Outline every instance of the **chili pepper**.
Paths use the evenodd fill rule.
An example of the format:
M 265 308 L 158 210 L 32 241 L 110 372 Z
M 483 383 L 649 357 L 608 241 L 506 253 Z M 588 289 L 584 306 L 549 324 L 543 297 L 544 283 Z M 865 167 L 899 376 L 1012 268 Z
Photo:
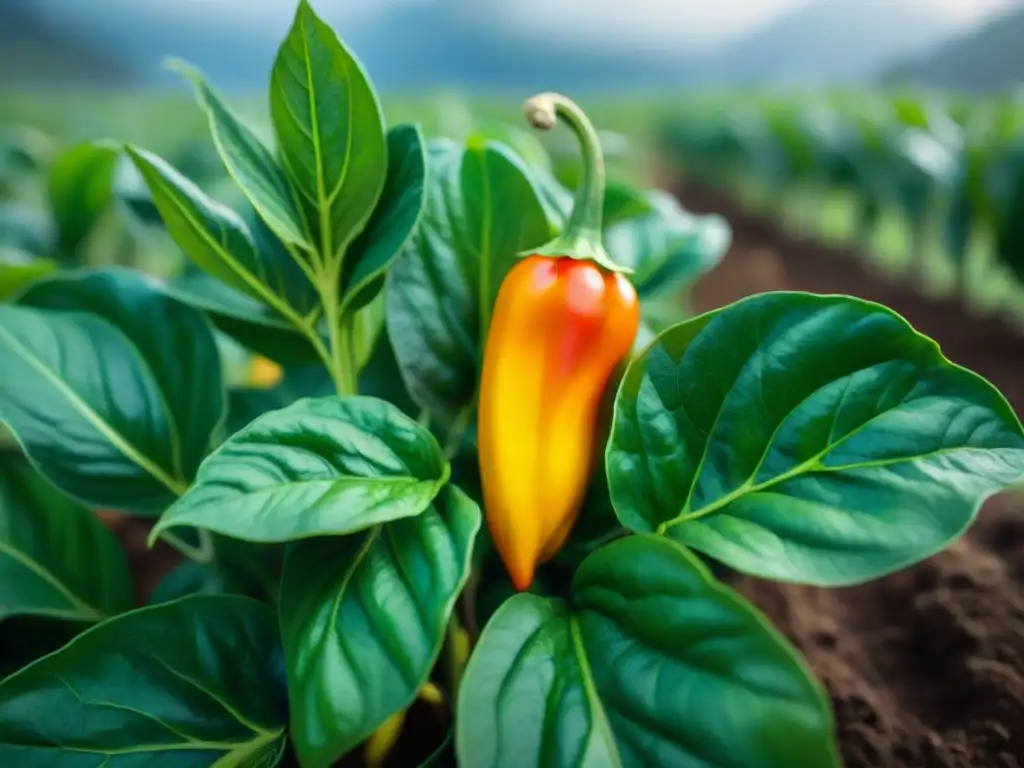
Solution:
M 527 118 L 539 129 L 550 129 L 561 115 L 580 140 L 583 168 L 571 215 L 561 234 L 545 245 L 524 254 L 502 281 L 487 330 L 478 401 L 478 450 L 486 518 L 493 542 L 517 590 L 526 590 L 531 585 L 537 565 L 553 557 L 564 544 L 578 516 L 599 446 L 598 424 L 600 404 L 609 379 L 632 347 L 639 325 L 639 303 L 635 289 L 601 244 L 601 220 L 604 189 L 603 160 L 595 131 L 579 107 L 559 94 L 541 94 L 525 103 Z

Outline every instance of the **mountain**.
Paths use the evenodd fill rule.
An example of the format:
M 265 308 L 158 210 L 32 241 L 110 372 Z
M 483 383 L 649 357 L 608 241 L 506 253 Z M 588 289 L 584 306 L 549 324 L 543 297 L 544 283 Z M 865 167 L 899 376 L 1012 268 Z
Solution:
M 883 83 L 929 86 L 979 92 L 992 92 L 1010 89 L 1024 84 L 1024 7 L 1012 9 L 969 33 L 952 39 L 925 55 L 902 62 L 886 70 L 881 77 Z
M 614 49 L 531 40 L 491 22 L 486 15 L 465 12 L 467 0 L 435 0 L 429 3 L 399 3 L 384 5 L 379 12 L 355 23 L 325 4 L 323 19 L 337 29 L 349 47 L 357 53 L 381 90 L 403 90 L 445 86 L 507 90 L 560 89 L 578 92 L 632 87 L 636 84 L 670 86 L 685 80 L 688 62 L 684 57 L 657 55 L 644 50 Z M 181 77 L 162 69 L 162 60 L 171 55 L 186 60 L 203 70 L 220 90 L 241 92 L 265 88 L 276 51 L 287 25 L 229 25 L 211 16 L 211 24 L 196 23 L 196 14 L 151 14 L 143 7 L 121 2 L 115 12 L 74 8 L 76 16 L 67 18 L 68 0 L 0 0 L 21 10 L 22 19 L 31 19 L 33 31 L 43 20 L 54 22 L 66 17 L 63 30 L 71 41 L 86 50 L 105 51 L 148 86 L 180 85 Z M 24 34 L 29 25 L 17 20 L 6 24 L 38 57 L 53 56 L 60 46 L 34 41 L 35 32 Z
M 920 0 L 888 0 L 882 3 L 863 0 L 828 0 L 803 6 L 781 17 L 705 60 L 699 70 L 700 79 L 710 84 L 832 85 L 864 81 L 896 59 L 919 54 L 949 37 L 956 28 L 954 20 Z
M 479 0 L 434 0 L 381 3 L 376 13 L 352 15 L 350 6 L 324 2 L 321 13 L 359 56 L 382 91 L 407 91 L 447 87 L 519 93 L 551 89 L 581 93 L 709 85 L 776 84 L 834 84 L 866 81 L 895 60 L 916 56 L 950 35 L 956 24 L 950 15 L 927 5 L 929 0 L 819 0 L 794 10 L 714 54 L 696 58 L 685 53 L 658 53 L 639 45 L 585 45 L 565 29 L 560 42 L 536 38 L 501 23 L 493 14 L 481 12 Z M 0 0 L 0 76 L 24 88 L 51 79 L 66 83 L 115 85 L 133 77 L 146 86 L 183 86 L 180 77 L 161 68 L 162 59 L 173 55 L 190 61 L 206 73 L 219 89 L 232 93 L 264 90 L 277 46 L 285 33 L 291 0 L 267 0 L 254 6 L 253 17 L 246 19 L 210 9 L 174 12 L 169 0 L 148 4 L 132 0 Z
M 119 88 L 133 83 L 132 70 L 116 57 L 107 54 L 98 46 L 80 41 L 33 13 L 29 5 L 10 0 L 0 0 L 0 89 L 32 90 L 51 87 L 64 88 Z

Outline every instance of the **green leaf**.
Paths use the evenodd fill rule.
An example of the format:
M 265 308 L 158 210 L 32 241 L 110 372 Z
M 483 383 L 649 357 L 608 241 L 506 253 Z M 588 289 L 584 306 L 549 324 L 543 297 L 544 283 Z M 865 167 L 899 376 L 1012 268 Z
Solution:
M 361 308 L 371 301 L 383 285 L 384 274 L 401 251 L 405 248 L 419 221 L 424 207 L 426 178 L 426 150 L 421 130 L 416 126 L 400 125 L 388 131 L 388 173 L 382 196 L 365 229 L 352 245 L 344 261 L 341 283 L 341 297 L 342 313 Z
M 200 313 L 163 295 L 155 282 L 133 271 L 112 268 L 66 273 L 37 282 L 20 298 L 20 305 L 61 312 L 88 312 L 104 319 L 124 334 L 130 342 L 159 389 L 161 398 L 160 406 L 167 418 L 173 474 L 187 482 L 194 477 L 199 464 L 211 448 L 211 436 L 225 419 L 226 397 L 220 371 L 220 359 L 211 328 Z
M 15 295 L 36 280 L 55 271 L 57 267 L 51 259 L 36 258 L 18 249 L 0 246 L 0 301 L 4 301 Z
M 358 385 L 360 394 L 380 398 L 391 403 L 408 416 L 415 417 L 419 414 L 419 408 L 411 398 L 402 378 L 386 324 L 381 330 L 366 362 L 360 371 Z
M 794 293 L 758 295 L 668 329 L 630 366 L 619 389 L 606 460 L 612 499 L 621 523 L 634 531 L 660 531 L 742 572 L 773 579 L 822 585 L 854 584 L 876 578 L 933 555 L 967 529 L 985 498 L 1020 479 L 1024 470 L 1024 431 L 1006 400 L 982 378 L 945 360 L 935 342 L 915 332 L 901 317 L 881 306 L 852 298 Z
M 174 298 L 204 312 L 219 330 L 249 349 L 282 365 L 293 365 L 319 362 L 318 354 L 308 338 L 297 330 L 295 326 L 263 303 L 233 289 L 204 272 L 179 277 L 164 285 L 165 292 Z
M 686 211 L 673 199 L 664 194 L 651 192 L 649 198 L 655 207 L 654 212 L 640 218 L 627 219 L 607 229 L 604 235 L 605 246 L 617 262 L 632 269 L 634 273 L 629 276 L 641 297 L 645 299 L 668 293 L 690 284 L 719 263 L 731 244 L 731 231 L 726 221 L 718 215 L 696 216 Z
M 261 217 L 278 237 L 288 244 L 312 250 L 313 245 L 301 212 L 298 200 L 285 175 L 269 151 L 260 141 L 253 131 L 228 109 L 198 71 L 184 62 L 175 61 L 168 66 L 184 75 L 193 85 L 199 102 L 206 114 L 216 148 L 230 175 Z
M 388 168 L 388 151 L 382 107 L 362 66 L 329 26 L 320 21 L 306 0 L 300 0 L 291 30 L 279 49 L 271 76 L 270 110 L 278 141 L 280 157 L 300 198 L 308 229 L 314 236 L 322 258 L 329 261 L 338 255 L 364 227 L 380 197 Z
M 231 596 L 195 596 L 130 612 L 95 626 L 58 650 L 0 682 L 0 761 L 25 768 L 59 765 L 63 768 L 158 766 L 162 768 L 194 768 L 198 766 L 275 766 L 286 746 L 287 707 L 277 626 L 271 608 L 247 598 Z
M 447 485 L 423 514 L 374 526 L 356 535 L 340 538 L 321 538 L 294 545 L 286 560 L 281 586 L 280 617 L 291 701 L 291 732 L 301 763 L 308 768 L 326 768 L 356 746 L 392 715 L 410 704 L 428 678 L 440 652 L 452 608 L 469 575 L 472 543 L 482 521 L 479 507 L 454 486 Z
M 116 539 L 89 511 L 61 495 L 49 485 L 23 460 L 5 454 L 0 461 L 0 620 L 19 615 L 45 616 L 75 621 L 94 622 L 130 609 L 133 605 L 132 584 L 126 562 Z
M 233 210 L 214 201 L 159 157 L 140 149 L 129 148 L 128 152 L 145 180 L 171 237 L 194 263 L 205 272 L 234 289 L 253 298 L 273 310 L 268 320 L 297 328 L 307 323 L 306 319 L 317 305 L 317 296 L 310 276 L 257 216 L 251 215 L 247 220 Z M 241 315 L 236 302 L 225 299 L 218 314 Z M 212 302 L 208 291 L 201 300 L 207 304 Z
M 656 206 L 651 194 L 634 188 L 625 184 L 613 181 L 609 181 L 606 186 L 603 204 L 602 226 L 607 229 L 622 221 L 646 216 L 655 212 Z
M 838 766 L 827 699 L 792 649 L 755 610 L 730 589 L 716 582 L 701 564 L 683 548 L 664 539 L 640 536 L 621 539 L 588 556 L 575 575 L 569 601 L 520 594 L 510 599 L 490 619 L 471 658 L 461 686 L 457 712 L 456 743 L 460 766 L 471 768 L 498 766 L 721 766 L 811 768 Z
M 91 231 L 96 222 L 107 207 L 112 197 L 114 173 L 119 157 L 118 146 L 112 142 L 100 141 L 82 143 L 58 155 L 50 168 L 48 182 L 48 197 L 51 210 L 57 225 L 60 251 L 69 255 L 75 252 Z
M 159 510 L 188 485 L 175 469 L 179 465 L 171 417 L 158 382 L 126 335 L 103 319 L 88 313 L 41 311 L 30 307 L 0 307 L 0 404 L 0 419 L 8 425 L 40 472 L 62 490 L 89 505 L 141 511 Z
M 452 419 L 473 401 L 480 343 L 485 334 L 486 317 L 501 282 L 519 252 L 543 243 L 551 234 L 544 207 L 524 165 L 507 147 L 497 143 L 473 144 L 466 148 L 449 141 L 436 141 L 428 145 L 428 184 L 426 208 L 410 247 L 394 262 L 388 277 L 387 322 L 395 354 L 412 398 L 422 407 L 441 417 Z
M 288 407 L 263 415 L 228 440 L 201 465 L 195 484 L 160 518 L 151 535 L 151 542 L 161 532 L 177 526 L 194 526 L 250 542 L 280 542 L 317 536 L 349 534 L 383 522 L 422 513 L 447 480 L 450 470 L 430 432 L 383 400 L 360 396 L 345 398 L 302 399 Z

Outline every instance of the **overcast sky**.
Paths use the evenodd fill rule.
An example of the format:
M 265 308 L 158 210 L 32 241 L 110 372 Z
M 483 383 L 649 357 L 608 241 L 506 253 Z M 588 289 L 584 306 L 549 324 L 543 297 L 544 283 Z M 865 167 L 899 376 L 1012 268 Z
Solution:
M 390 4 L 442 2 L 464 4 L 466 13 L 492 21 L 498 20 L 525 33 L 545 33 L 556 37 L 566 35 L 611 45 L 630 45 L 645 40 L 648 44 L 676 48 L 682 45 L 693 51 L 716 45 L 736 37 L 794 8 L 816 2 L 887 3 L 892 0 L 311 0 L 315 8 L 329 17 L 335 26 L 368 18 Z M 94 13 L 99 6 L 123 9 L 130 15 L 139 14 L 181 23 L 193 20 L 197 23 L 228 23 L 253 27 L 277 35 L 294 11 L 294 4 L 285 0 L 66 0 L 63 14 Z M 968 26 L 1014 4 L 1016 0 L 914 0 L 940 10 Z

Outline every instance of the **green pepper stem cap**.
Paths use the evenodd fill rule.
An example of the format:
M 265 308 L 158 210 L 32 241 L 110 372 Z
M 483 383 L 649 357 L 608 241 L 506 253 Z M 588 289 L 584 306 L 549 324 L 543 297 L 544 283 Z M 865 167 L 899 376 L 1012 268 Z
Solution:
M 554 239 L 529 253 L 547 256 L 561 256 L 576 259 L 593 261 L 609 271 L 628 273 L 633 270 L 615 263 L 604 248 L 602 240 L 602 221 L 605 187 L 605 171 L 603 155 L 596 130 L 581 108 L 570 99 L 558 93 L 546 92 L 535 95 L 525 102 L 523 108 L 526 119 L 535 128 L 543 131 L 552 130 L 560 117 L 575 134 L 580 147 L 582 164 L 580 182 L 576 190 L 571 214 L 561 233 Z

